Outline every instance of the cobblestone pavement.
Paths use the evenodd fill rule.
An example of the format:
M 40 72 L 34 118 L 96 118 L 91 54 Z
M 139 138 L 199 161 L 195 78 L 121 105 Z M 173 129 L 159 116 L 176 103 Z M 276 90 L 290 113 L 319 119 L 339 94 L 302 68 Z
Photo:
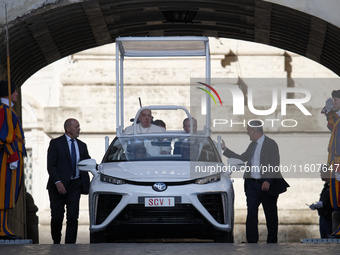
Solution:
M 173 254 L 179 255 L 184 254 L 192 254 L 199 255 L 216 254 L 220 255 L 225 254 L 240 254 L 244 255 L 251 254 L 305 254 L 339 254 L 340 246 L 339 244 L 313 244 L 295 243 L 273 244 L 230 244 L 208 243 L 115 243 L 113 244 L 82 244 L 68 245 L 62 244 L 58 245 L 44 244 L 27 244 L 23 245 L 7 244 L 0 245 L 1 254 L 12 255 L 25 254 L 30 255 L 37 254 L 41 255 L 50 254 L 61 255 L 65 254 L 84 255 L 91 254 L 102 255 L 106 254 L 115 255 L 122 254 L 126 255 L 143 254 L 147 255 L 154 254 L 160 254 L 164 255 Z

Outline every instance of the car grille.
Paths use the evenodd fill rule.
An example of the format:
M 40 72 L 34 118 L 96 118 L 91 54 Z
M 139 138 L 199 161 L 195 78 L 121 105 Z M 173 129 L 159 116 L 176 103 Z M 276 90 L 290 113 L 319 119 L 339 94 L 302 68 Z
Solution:
M 209 194 L 211 193 L 208 193 L 204 194 L 199 194 L 198 197 L 199 200 L 205 208 L 218 223 L 223 224 L 225 223 L 225 219 L 223 207 L 224 203 L 223 198 L 221 193 L 215 193 Z
M 177 204 L 173 207 L 155 207 L 151 208 L 149 207 L 145 207 L 144 204 L 134 204 L 132 205 L 128 205 L 119 215 L 116 219 L 116 223 L 135 224 L 187 224 L 191 223 L 194 224 L 201 223 L 205 222 L 205 220 L 192 205 L 186 204 Z
M 119 214 L 115 220 L 115 223 L 132 224 L 194 224 L 206 222 L 205 218 L 190 204 L 177 204 L 173 207 L 147 207 L 143 204 L 130 204 Z M 221 224 L 226 224 L 223 207 L 224 203 L 223 194 L 219 193 L 207 193 L 205 194 L 199 194 L 198 199 L 215 220 Z M 115 208 L 121 200 L 122 196 L 120 195 L 104 194 L 99 194 L 98 199 L 96 219 L 96 224 L 101 224 Z
M 121 200 L 122 196 L 122 195 L 103 194 L 99 194 L 98 197 L 97 211 L 96 218 L 96 224 L 101 224 L 115 208 Z

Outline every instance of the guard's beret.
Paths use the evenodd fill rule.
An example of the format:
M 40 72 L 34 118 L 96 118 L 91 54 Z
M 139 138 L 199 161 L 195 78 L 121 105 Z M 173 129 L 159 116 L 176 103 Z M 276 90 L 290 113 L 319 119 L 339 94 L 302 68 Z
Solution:
M 1 80 L 0 83 L 0 97 L 5 97 L 9 96 L 8 89 L 8 81 L 6 80 Z M 16 88 L 16 85 L 14 81 L 12 79 L 11 82 L 11 94 L 13 94 Z
M 333 90 L 332 93 L 332 98 L 336 97 L 339 98 L 340 98 L 340 90 Z

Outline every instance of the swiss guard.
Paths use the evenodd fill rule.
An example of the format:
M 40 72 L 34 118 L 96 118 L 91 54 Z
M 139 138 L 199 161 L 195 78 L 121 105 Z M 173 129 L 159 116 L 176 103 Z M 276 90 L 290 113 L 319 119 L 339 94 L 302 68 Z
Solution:
M 327 98 L 326 105 L 322 111 L 327 117 L 328 124 L 327 125 L 328 129 L 332 132 L 328 148 L 328 160 L 327 164 L 330 174 L 330 196 L 331 204 L 334 209 L 334 211 L 340 213 L 339 184 L 340 186 L 340 123 L 340 90 L 334 90 L 332 93 L 332 98 Z M 336 230 L 328 237 L 333 238 L 340 238 L 340 223 Z
M 24 135 L 19 118 L 12 108 L 13 104 L 17 101 L 18 95 L 14 81 L 9 82 L 2 80 L 0 83 L 0 157 L 1 166 L 0 173 L 0 239 L 21 239 L 21 237 L 17 236 L 10 228 L 8 224 L 8 216 L 10 209 L 14 207 L 19 195 L 23 176 L 23 158 L 26 154 L 24 139 Z

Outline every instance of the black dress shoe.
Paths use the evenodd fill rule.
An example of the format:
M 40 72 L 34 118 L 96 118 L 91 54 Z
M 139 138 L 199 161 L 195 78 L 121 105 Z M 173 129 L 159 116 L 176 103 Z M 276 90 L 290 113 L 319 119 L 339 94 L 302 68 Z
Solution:
M 340 237 L 340 235 L 334 235 L 330 234 L 332 235 L 328 235 L 328 238 L 339 239 Z
M 14 235 L 8 235 L 4 236 L 0 236 L 0 239 L 7 240 L 15 240 L 22 239 L 22 237 Z

